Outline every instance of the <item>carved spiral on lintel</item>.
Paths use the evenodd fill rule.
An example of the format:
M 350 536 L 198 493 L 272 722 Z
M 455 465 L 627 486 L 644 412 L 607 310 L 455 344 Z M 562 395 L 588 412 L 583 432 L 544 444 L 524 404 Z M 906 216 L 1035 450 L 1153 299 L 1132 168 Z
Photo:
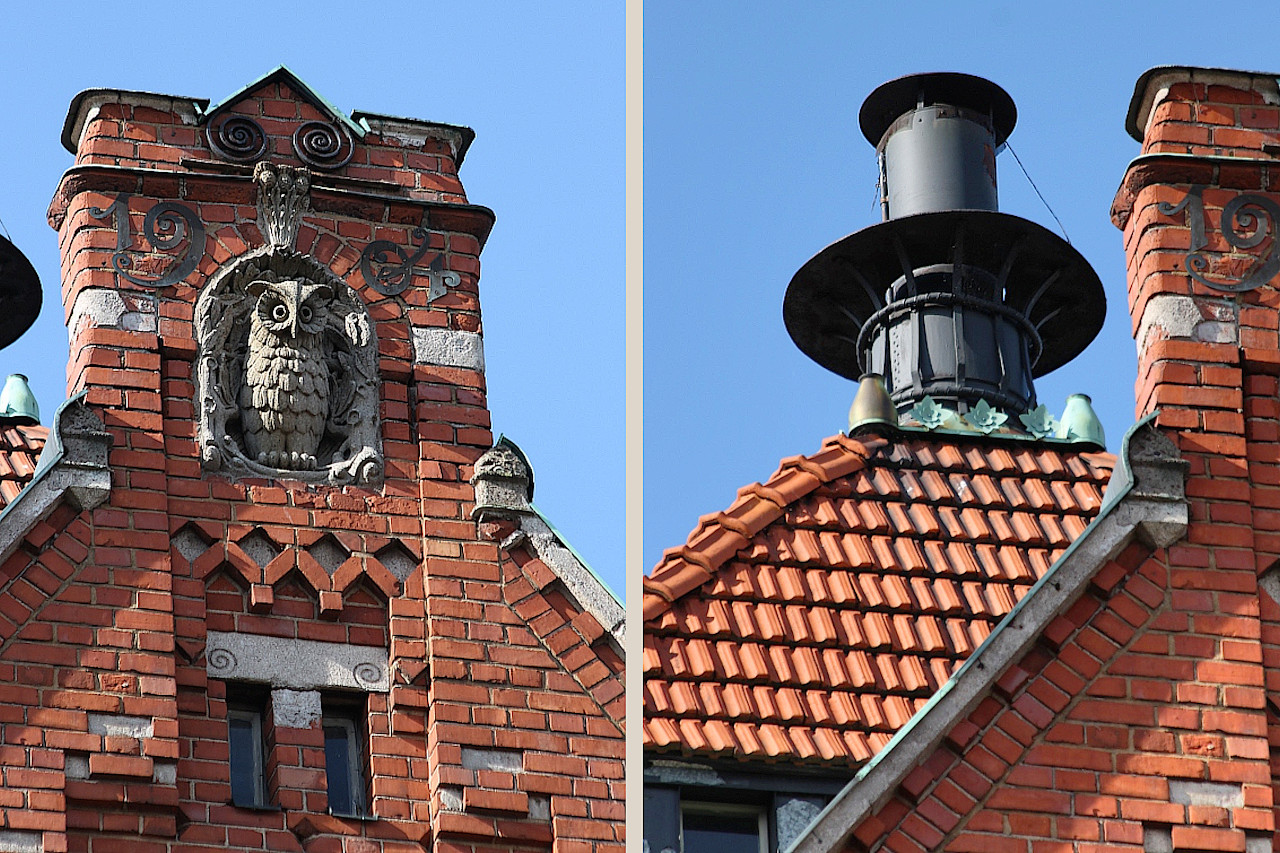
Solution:
M 350 161 L 354 151 L 354 143 L 349 133 L 341 127 L 327 122 L 313 120 L 302 123 L 293 134 L 293 145 L 296 155 L 309 166 L 317 169 L 329 171 L 339 169 Z
M 378 664 L 370 662 L 363 662 L 356 665 L 353 669 L 353 675 L 357 683 L 368 685 L 374 685 L 379 683 L 384 677 L 384 668 Z
M 210 123 L 206 129 L 206 137 L 211 149 L 221 158 L 239 163 L 247 163 L 256 161 L 266 154 L 268 143 L 267 136 L 261 125 L 251 118 L 240 114 L 228 113 Z
M 238 661 L 236 657 L 230 650 L 223 648 L 215 648 L 208 651 L 207 658 L 209 668 L 215 671 L 224 672 L 229 672 L 234 670 L 238 666 Z

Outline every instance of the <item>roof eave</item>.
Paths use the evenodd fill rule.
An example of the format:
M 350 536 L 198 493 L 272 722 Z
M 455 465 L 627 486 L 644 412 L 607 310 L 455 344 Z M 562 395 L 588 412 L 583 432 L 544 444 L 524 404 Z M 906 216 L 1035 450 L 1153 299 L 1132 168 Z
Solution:
M 1131 427 L 1124 437 L 1117 469 L 1111 481 L 1103 508 L 1089 525 L 940 690 L 851 781 L 789 847 L 787 853 L 834 853 L 864 819 L 886 802 L 906 776 L 938 745 L 948 731 L 982 700 L 1005 670 L 1020 659 L 1053 619 L 1076 600 L 1099 569 L 1136 539 L 1154 550 L 1170 546 L 1184 537 L 1189 519 L 1184 484 L 1187 466 L 1170 440 L 1156 429 L 1154 412 Z

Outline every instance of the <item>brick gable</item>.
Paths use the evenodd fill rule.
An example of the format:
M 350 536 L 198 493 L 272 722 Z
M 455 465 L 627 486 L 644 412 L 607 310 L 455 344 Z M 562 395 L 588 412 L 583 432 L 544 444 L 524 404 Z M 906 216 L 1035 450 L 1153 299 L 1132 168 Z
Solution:
M 61 497 L 48 516 L 7 532 L 16 545 L 0 573 L 0 844 L 54 851 L 249 849 L 328 851 L 509 849 L 620 850 L 622 841 L 622 660 L 615 642 L 534 553 L 482 537 L 472 516 L 471 467 L 493 442 L 485 399 L 478 288 L 479 257 L 493 213 L 468 203 L 456 173 L 472 134 L 465 128 L 373 115 L 344 118 L 282 68 L 213 107 L 192 99 L 104 90 L 83 93 L 73 104 L 66 137 L 77 156 L 49 207 L 63 253 L 63 298 L 73 344 L 67 382 L 109 437 L 110 494 L 93 510 Z M 289 252 L 310 256 L 352 290 L 376 340 L 373 410 L 359 415 L 377 427 L 377 470 L 366 480 L 343 482 L 291 474 L 248 476 L 222 467 L 198 427 L 200 330 L 195 308 L 213 276 L 267 243 L 253 171 L 257 161 L 310 169 L 308 204 Z M 364 815 L 331 814 L 324 719 L 351 718 L 364 780 Z M 265 802 L 256 809 L 233 803 L 227 718 L 241 706 L 260 717 Z M 230 119 L 249 120 L 262 134 L 262 150 L 250 158 L 227 128 Z M 306 134 L 332 133 L 344 147 L 334 154 Z

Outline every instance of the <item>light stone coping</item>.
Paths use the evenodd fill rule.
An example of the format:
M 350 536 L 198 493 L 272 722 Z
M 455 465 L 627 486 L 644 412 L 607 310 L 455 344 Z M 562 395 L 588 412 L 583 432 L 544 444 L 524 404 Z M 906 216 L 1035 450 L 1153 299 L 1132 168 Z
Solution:
M 89 733 L 101 736 L 127 737 L 138 739 L 153 737 L 154 721 L 152 717 L 132 716 L 116 714 L 89 713 L 87 721 Z
M 154 332 L 158 329 L 157 309 L 154 297 L 146 295 L 130 296 L 140 310 L 131 309 L 118 291 L 104 288 L 86 288 L 77 295 L 67 325 L 68 330 L 73 338 L 87 326 L 113 328 L 127 331 Z
M 413 328 L 413 339 L 416 363 L 440 366 L 468 368 L 482 373 L 485 368 L 483 338 L 479 333 L 433 328 Z
M 520 527 L 501 543 L 503 548 L 509 550 L 524 544 L 558 576 L 578 606 L 593 616 L 614 640 L 618 654 L 624 657 L 625 610 L 604 584 L 562 539 L 531 502 L 531 473 L 521 453 L 509 439 L 504 439 L 477 460 L 471 482 L 475 489 L 475 503 L 471 515 L 478 521 L 496 517 L 517 521 Z
M 493 770 L 514 773 L 523 772 L 523 753 L 518 750 L 492 749 L 484 749 L 461 747 L 461 764 L 465 769 L 476 770 Z
M 41 853 L 43 849 L 43 833 L 35 831 L 0 830 L 0 853 Z
M 1156 106 L 1168 97 L 1172 86 L 1177 83 L 1188 82 L 1241 88 L 1243 82 L 1250 89 L 1262 95 L 1264 103 L 1273 105 L 1280 104 L 1280 88 L 1275 75 L 1266 73 L 1203 68 L 1177 67 L 1152 75 L 1147 81 L 1141 100 L 1142 105 L 1136 118 L 1136 126 L 1143 128 L 1144 137 L 1150 126 L 1150 118 L 1154 114 Z
M 207 673 L 211 678 L 269 684 L 273 687 L 303 691 L 326 689 L 350 689 L 371 692 L 389 692 L 389 651 L 384 648 L 246 634 L 208 631 L 207 636 Z
M 1244 805 L 1244 798 L 1242 784 L 1221 783 L 1193 780 L 1169 779 L 1170 802 L 1178 804 L 1202 806 L 1215 806 L 1225 808 L 1240 807 Z
M 931 754 L 949 730 L 986 697 L 995 681 L 1027 652 L 1050 622 L 1077 600 L 1099 569 L 1136 539 L 1155 549 L 1166 548 L 1184 537 L 1189 518 L 1184 485 L 1187 463 L 1181 460 L 1173 443 L 1153 426 L 1154 413 L 1136 424 L 1125 436 L 1118 466 L 1112 476 L 1101 512 L 1015 608 L 998 624 L 988 638 L 934 696 L 851 781 L 800 836 L 786 853 L 835 853 L 861 822 L 887 802 L 903 779 Z
M 620 653 L 625 644 L 625 610 L 595 574 L 580 561 L 570 549 L 564 546 L 549 525 L 536 513 L 520 515 L 520 530 L 502 544 L 507 549 L 516 545 L 515 537 L 521 537 L 544 563 L 555 572 L 579 606 L 594 617 L 616 642 Z
M 452 157 L 456 160 L 465 140 L 461 129 L 439 124 L 392 117 L 360 114 L 360 121 L 369 130 L 386 138 L 393 139 L 408 147 L 423 148 L 429 140 L 442 140 L 449 146 Z
M 104 105 L 119 103 L 151 108 L 164 112 L 177 113 L 184 125 L 196 125 L 200 117 L 197 100 L 191 98 L 136 91 L 107 89 L 94 89 L 81 93 L 72 104 L 77 110 L 74 117 L 68 115 L 67 138 L 74 141 L 77 149 L 82 140 L 85 128 L 95 118 Z
M 60 405 L 54 416 L 48 439 L 32 479 L 19 494 L 0 514 L 0 564 L 12 555 L 35 525 L 49 516 L 64 499 L 80 510 L 90 510 L 104 502 L 110 493 L 111 479 L 107 459 L 110 437 L 100 419 L 83 404 L 84 392 Z
M 309 728 L 321 719 L 323 714 L 321 694 L 317 691 L 297 691 L 283 688 L 272 690 L 271 698 L 273 722 L 276 726 L 287 728 Z

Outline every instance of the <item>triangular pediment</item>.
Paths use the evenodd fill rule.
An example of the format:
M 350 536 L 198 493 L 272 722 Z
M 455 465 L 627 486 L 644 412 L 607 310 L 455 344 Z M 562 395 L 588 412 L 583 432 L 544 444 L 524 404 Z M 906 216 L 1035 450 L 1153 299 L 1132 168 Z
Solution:
M 288 99 L 290 95 L 311 105 L 325 118 L 340 123 L 357 138 L 363 138 L 367 130 L 340 111 L 284 65 L 280 65 L 217 102 L 208 106 L 203 112 L 200 123 L 206 123 L 216 118 L 219 113 L 232 109 L 246 100 L 257 98 Z M 281 83 L 286 89 L 278 88 Z

